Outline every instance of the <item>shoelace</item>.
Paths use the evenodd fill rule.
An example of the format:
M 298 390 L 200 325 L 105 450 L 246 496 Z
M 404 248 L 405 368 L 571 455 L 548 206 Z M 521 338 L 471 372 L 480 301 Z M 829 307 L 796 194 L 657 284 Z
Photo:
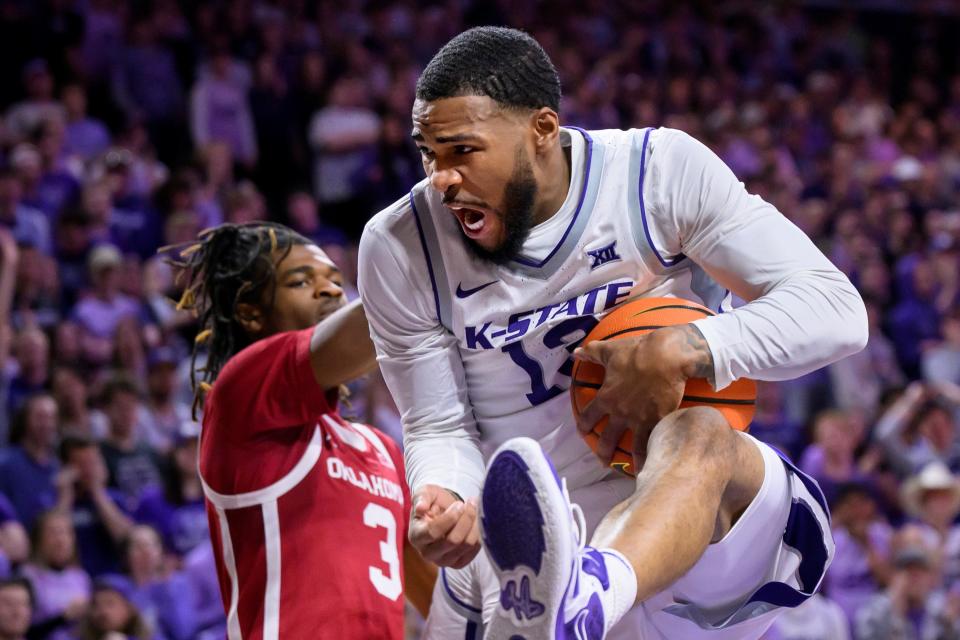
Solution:
M 570 498 L 567 486 L 566 478 L 561 478 L 561 490 L 574 524 L 576 539 L 576 550 L 573 556 L 573 594 L 580 594 L 580 582 L 581 572 L 579 569 L 581 555 L 586 545 L 586 526 L 585 517 L 581 507 L 577 504 L 572 502 Z
M 575 524 L 577 543 L 577 556 L 586 547 L 586 526 L 585 517 L 582 509 L 578 504 L 571 501 L 567 487 L 567 483 L 566 478 L 561 478 L 561 484 L 562 494 L 567 504 L 571 516 Z

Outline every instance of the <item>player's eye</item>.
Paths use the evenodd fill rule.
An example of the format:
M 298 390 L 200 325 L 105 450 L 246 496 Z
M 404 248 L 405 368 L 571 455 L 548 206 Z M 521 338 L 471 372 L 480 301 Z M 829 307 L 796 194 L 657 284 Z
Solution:
M 474 148 L 468 145 L 458 145 L 454 147 L 455 153 L 459 155 L 465 155 L 471 153 L 476 150 Z
M 417 148 L 423 158 L 432 158 L 435 153 L 428 148 L 421 146 Z
M 308 279 L 297 279 L 299 280 L 290 281 L 287 286 L 290 288 L 298 288 L 309 285 Z

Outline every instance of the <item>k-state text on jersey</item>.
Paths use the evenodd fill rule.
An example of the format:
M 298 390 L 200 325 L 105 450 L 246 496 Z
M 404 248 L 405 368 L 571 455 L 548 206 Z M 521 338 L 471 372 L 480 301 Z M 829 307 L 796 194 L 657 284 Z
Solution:
M 593 288 L 582 294 L 561 302 L 551 304 L 535 309 L 514 313 L 504 322 L 489 321 L 480 325 L 464 327 L 464 346 L 469 349 L 495 349 L 523 338 L 530 330 L 541 326 L 546 322 L 559 318 L 577 317 L 596 314 L 609 309 L 628 296 L 634 285 L 632 280 L 621 280 Z

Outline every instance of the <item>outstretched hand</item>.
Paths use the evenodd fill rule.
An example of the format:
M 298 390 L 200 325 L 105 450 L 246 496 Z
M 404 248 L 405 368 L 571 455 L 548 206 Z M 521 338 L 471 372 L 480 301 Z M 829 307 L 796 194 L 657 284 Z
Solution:
M 585 435 L 606 415 L 610 419 L 600 438 L 596 452 L 604 464 L 608 465 L 623 434 L 630 428 L 634 433 L 634 461 L 637 469 L 641 469 L 645 460 L 647 440 L 654 426 L 664 417 L 679 407 L 687 380 L 696 377 L 713 378 L 713 359 L 705 339 L 696 327 L 690 324 L 662 328 L 640 336 L 592 342 L 576 350 L 573 356 L 605 367 L 604 380 L 594 399 L 582 410 L 577 421 L 578 430 Z

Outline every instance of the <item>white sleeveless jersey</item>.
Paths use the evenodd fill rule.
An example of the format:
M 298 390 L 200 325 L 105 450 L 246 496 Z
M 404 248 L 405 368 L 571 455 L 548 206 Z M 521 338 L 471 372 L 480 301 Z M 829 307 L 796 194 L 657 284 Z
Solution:
M 552 249 L 536 258 L 520 255 L 503 267 L 478 258 L 468 249 L 458 221 L 426 180 L 368 224 L 361 242 L 360 287 L 384 375 L 403 416 L 411 488 L 433 482 L 467 495 L 476 495 L 486 457 L 508 438 L 523 435 L 537 439 L 574 490 L 608 476 L 576 431 L 569 394 L 573 350 L 611 307 L 633 296 L 674 296 L 696 301 L 721 314 L 698 324 L 713 349 L 719 386 L 745 373 L 782 377 L 818 367 L 843 354 L 831 340 L 829 355 L 801 346 L 799 363 L 772 352 L 809 339 L 809 329 L 789 340 L 763 320 L 765 334 L 744 350 L 725 353 L 731 334 L 742 334 L 751 304 L 731 314 L 729 291 L 711 278 L 701 264 L 722 275 L 746 299 L 773 297 L 767 315 L 824 315 L 824 308 L 840 309 L 836 323 L 850 325 L 857 336 L 857 293 L 801 232 L 759 197 L 749 195 L 711 151 L 681 132 L 666 130 L 592 131 L 565 129 L 564 136 L 582 136 L 582 153 L 574 154 L 572 184 L 581 188 L 567 197 L 574 210 L 556 230 Z M 794 288 L 818 290 L 797 308 L 796 290 L 778 300 L 771 293 L 773 278 L 785 282 L 802 265 L 820 281 L 797 282 Z M 736 236 L 745 229 L 753 236 L 749 251 Z M 725 325 L 709 321 L 743 314 L 744 318 Z M 736 238 L 735 254 L 717 240 Z M 670 180 L 686 181 L 677 192 Z M 774 255 L 764 256 L 761 240 Z M 752 275 L 759 261 L 763 276 Z M 730 260 L 747 263 L 730 269 Z M 751 250 L 761 257 L 751 263 Z

